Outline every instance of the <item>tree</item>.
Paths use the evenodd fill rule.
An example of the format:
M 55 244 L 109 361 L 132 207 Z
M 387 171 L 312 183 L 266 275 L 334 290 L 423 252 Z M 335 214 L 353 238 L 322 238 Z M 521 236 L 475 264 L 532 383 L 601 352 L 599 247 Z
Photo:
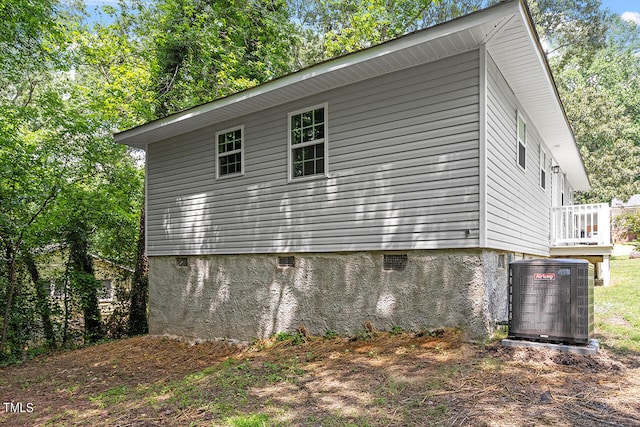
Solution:
M 531 0 L 527 2 L 541 40 L 548 46 L 547 56 L 556 58 L 554 72 L 562 69 L 563 65 L 570 61 L 588 65 L 591 58 L 605 43 L 611 13 L 602 9 L 601 0 Z
M 151 75 L 154 83 L 155 107 L 155 116 L 159 118 L 224 96 L 259 84 L 291 71 L 294 63 L 291 54 L 293 28 L 286 5 L 282 0 L 253 0 L 249 1 L 229 0 L 206 2 L 195 0 L 163 0 L 139 9 L 139 34 L 145 34 L 146 43 L 153 55 L 151 63 Z
M 613 223 L 614 228 L 616 228 L 621 231 L 621 237 L 626 237 L 630 235 L 640 236 L 640 213 L 624 212 L 614 218 Z M 636 241 L 636 246 L 640 245 L 640 241 Z
M 582 152 L 592 185 L 591 190 L 579 195 L 579 200 L 586 202 L 609 202 L 615 197 L 626 199 L 640 191 L 640 56 L 640 31 L 636 25 L 622 20 L 617 17 L 611 17 L 604 45 L 592 53 L 588 65 L 577 56 L 564 62 L 557 74 L 560 92 Z
M 80 26 L 78 10 L 60 7 L 56 2 L 18 2 L 0 5 L 3 21 L 0 25 L 0 42 L 11 54 L 1 59 L 5 68 L 0 76 L 0 113 L 3 117 L 0 127 L 0 248 L 3 253 L 0 299 L 3 309 L 0 354 L 5 355 L 11 318 L 15 317 L 14 297 L 31 295 L 18 273 L 20 265 L 26 265 L 36 286 L 33 290 L 47 339 L 53 343 L 46 315 L 47 295 L 43 294 L 31 256 L 34 249 L 56 242 L 70 242 L 78 294 L 85 309 L 85 322 L 89 327 L 88 340 L 100 337 L 99 319 L 95 316 L 95 280 L 88 280 L 92 269 L 87 255 L 90 248 L 115 257 L 120 262 L 132 264 L 135 250 L 135 231 L 141 202 L 142 178 L 141 171 L 125 147 L 116 145 L 110 136 L 113 130 L 123 124 L 130 125 L 140 122 L 141 108 L 130 100 L 124 105 L 113 100 L 140 83 L 129 75 L 127 86 L 123 80 L 114 80 L 101 91 L 90 88 L 100 81 L 96 76 L 110 76 L 99 67 L 111 63 L 114 76 L 126 68 L 120 64 L 126 51 L 108 58 L 91 41 L 90 33 Z M 87 195 L 94 197 L 86 210 L 79 209 Z M 51 231 L 66 229 L 66 235 Z M 144 99 L 136 92 L 135 100 Z
M 37 303 L 36 305 L 38 310 L 43 327 L 43 330 L 46 342 L 49 347 L 54 348 L 57 346 L 53 323 L 51 317 L 51 305 L 46 292 L 47 288 L 46 283 L 42 280 L 32 253 L 29 250 L 24 253 L 24 262 L 34 284 Z
M 132 287 L 130 309 L 128 325 L 128 331 L 129 335 L 139 335 L 148 333 L 147 303 L 148 301 L 148 260 L 145 254 L 145 210 L 143 206 L 140 215 L 139 237 L 137 244 L 137 257 L 133 280 L 134 286 Z
M 469 13 L 481 7 L 483 2 L 471 0 L 394 0 L 355 1 L 333 0 L 312 0 L 310 1 L 293 1 L 291 6 L 305 27 L 312 29 L 321 48 L 316 50 L 317 60 L 326 59 L 366 48 L 405 34 L 417 30 Z
M 47 111 L 57 103 L 57 99 L 49 91 L 37 92 L 42 73 L 46 71 L 40 60 L 44 58 L 50 62 L 58 61 L 56 44 L 63 45 L 53 18 L 56 2 L 52 1 L 33 2 L 17 1 L 0 5 L 0 47 L 4 53 L 0 59 L 3 72 L 0 76 L 0 114 L 3 118 L 0 128 L 0 239 L 4 256 L 4 276 L 7 280 L 3 299 L 4 307 L 2 330 L 0 338 L 0 356 L 5 350 L 11 309 L 18 286 L 17 261 L 27 230 L 35 220 L 47 207 L 54 198 L 58 187 L 55 177 L 45 173 L 46 156 L 50 155 L 54 164 L 60 157 L 51 153 L 52 133 L 43 129 L 43 124 L 48 120 Z M 34 105 L 44 103 L 42 111 Z M 41 177 L 47 184 L 38 185 Z

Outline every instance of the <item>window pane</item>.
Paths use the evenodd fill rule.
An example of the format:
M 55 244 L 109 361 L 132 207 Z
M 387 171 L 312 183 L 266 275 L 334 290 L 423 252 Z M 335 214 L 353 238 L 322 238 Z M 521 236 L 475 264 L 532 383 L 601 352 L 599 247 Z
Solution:
M 293 129 L 291 133 L 291 141 L 292 145 L 298 144 L 302 142 L 301 131 L 300 129 Z
M 304 127 L 308 127 L 313 125 L 313 113 L 311 112 L 307 112 L 302 114 L 302 124 Z
M 292 116 L 291 123 L 291 143 L 294 144 L 302 143 L 324 138 L 324 108 L 318 109 L 302 113 L 298 115 Z
M 518 162 L 521 167 L 524 168 L 526 167 L 526 147 L 521 143 L 519 143 L 518 146 L 519 150 L 518 157 Z
M 313 129 L 312 127 L 308 127 L 303 129 L 303 142 L 307 142 L 313 140 Z
M 231 151 L 236 150 L 240 150 L 242 143 L 242 129 L 238 129 L 233 131 L 227 132 L 218 136 L 218 153 L 221 154 Z
M 310 161 L 305 161 L 303 164 L 303 175 L 307 176 L 308 175 L 313 175 L 314 173 L 314 161 L 312 160 Z
M 242 171 L 241 162 L 241 153 L 236 153 L 231 155 L 221 156 L 219 160 L 220 166 L 219 176 L 221 176 L 234 173 L 238 173 Z
M 309 146 L 293 150 L 293 177 L 305 176 L 324 173 L 324 144 L 318 144 Z
M 541 186 L 544 190 L 546 187 L 546 174 L 544 170 L 541 170 Z
M 518 121 L 519 137 L 520 141 L 526 143 L 526 124 L 523 120 L 519 119 Z
M 308 146 L 304 148 L 303 157 L 304 160 L 311 160 L 315 158 L 315 145 L 311 145 L 313 146 Z
M 303 149 L 294 149 L 293 152 L 293 176 L 296 177 L 303 176 L 302 162 L 303 154 Z

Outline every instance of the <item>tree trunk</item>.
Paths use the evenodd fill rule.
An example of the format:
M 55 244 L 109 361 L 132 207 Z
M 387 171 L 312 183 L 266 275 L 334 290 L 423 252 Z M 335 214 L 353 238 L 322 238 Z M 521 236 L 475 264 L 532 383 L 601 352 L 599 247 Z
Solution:
M 36 295 L 37 308 L 39 312 L 43 326 L 43 330 L 47 344 L 51 348 L 57 348 L 53 325 L 51 319 L 51 310 L 49 298 L 46 291 L 45 282 L 41 279 L 34 259 L 31 253 L 27 251 L 25 254 L 25 262 L 30 275 L 35 287 Z
M 9 246 L 6 247 L 6 257 L 8 264 L 8 276 L 9 280 L 3 320 L 2 334 L 0 340 L 0 358 L 4 355 L 8 330 L 9 318 L 10 318 L 12 302 L 17 285 L 15 251 Z
M 95 277 L 94 270 L 93 261 L 88 252 L 88 242 L 83 231 L 72 231 L 69 237 L 70 248 L 71 274 L 76 287 L 80 293 L 80 299 L 84 317 L 85 341 L 92 342 L 96 342 L 104 338 L 105 334 L 102 326 L 101 315 L 98 303 L 98 283 Z
M 137 258 L 132 287 L 128 329 L 129 329 L 129 335 L 138 335 L 148 333 L 147 303 L 148 299 L 148 260 L 145 253 L 145 206 L 141 210 L 139 236 L 137 244 Z

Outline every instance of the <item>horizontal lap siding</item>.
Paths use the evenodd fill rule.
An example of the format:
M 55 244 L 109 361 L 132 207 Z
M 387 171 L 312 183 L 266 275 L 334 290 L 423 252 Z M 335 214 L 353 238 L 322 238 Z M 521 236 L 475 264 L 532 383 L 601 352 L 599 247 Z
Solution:
M 549 172 L 547 170 L 547 187 L 544 191 L 539 184 L 539 152 L 542 142 L 531 121 L 526 119 L 526 112 L 521 111 L 527 123 L 527 147 L 526 170 L 522 171 L 517 162 L 516 128 L 518 103 L 515 96 L 492 60 L 488 57 L 487 154 L 487 245 L 494 248 L 541 255 L 549 255 L 549 236 L 551 196 Z
M 478 52 L 474 51 L 429 64 L 372 79 L 154 144 L 148 146 L 148 209 L 147 242 L 149 255 L 374 250 L 397 250 L 477 247 L 479 231 Z M 287 114 L 293 111 L 328 102 L 329 178 L 287 182 Z M 215 180 L 214 132 L 244 124 L 245 136 L 245 176 Z

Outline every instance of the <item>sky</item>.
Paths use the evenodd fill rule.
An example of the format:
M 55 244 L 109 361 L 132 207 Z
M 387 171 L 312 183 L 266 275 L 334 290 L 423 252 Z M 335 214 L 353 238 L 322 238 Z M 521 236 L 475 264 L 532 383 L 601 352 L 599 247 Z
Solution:
M 633 21 L 640 25 L 640 0 L 602 0 L 603 6 L 620 15 L 625 19 Z

